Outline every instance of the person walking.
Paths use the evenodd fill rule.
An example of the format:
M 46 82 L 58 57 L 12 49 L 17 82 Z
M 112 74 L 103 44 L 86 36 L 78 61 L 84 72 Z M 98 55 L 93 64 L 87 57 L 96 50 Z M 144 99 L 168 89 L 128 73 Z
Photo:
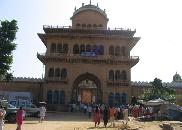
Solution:
M 100 110 L 98 104 L 94 110 L 94 117 L 95 127 L 100 124 Z
M 123 113 L 124 118 L 123 118 L 125 122 L 126 123 L 122 122 L 125 124 L 127 124 L 129 119 L 128 114 L 128 108 L 124 108 Z
M 116 109 L 115 108 L 111 106 L 109 109 L 110 117 L 110 119 L 111 125 L 109 125 L 115 127 L 115 119 Z
M 109 111 L 107 107 L 108 106 L 105 106 L 103 112 L 103 116 L 104 126 L 107 127 L 107 125 L 109 118 Z
M 87 105 L 85 103 L 83 109 L 84 107 L 84 115 L 86 115 L 87 109 Z
M 3 130 L 4 122 L 4 120 L 3 120 L 6 114 L 6 110 L 5 112 L 4 107 L 3 109 L 1 105 L 0 107 L 0 130 Z
M 87 113 L 88 111 L 89 120 L 91 118 L 92 106 L 90 104 L 87 108 Z
M 24 111 L 21 106 L 17 111 L 16 115 L 17 129 L 15 130 L 22 130 L 21 127 L 23 123 L 23 119 Z
M 44 105 L 41 105 L 40 110 L 40 118 L 39 123 L 42 123 L 45 117 L 46 109 Z

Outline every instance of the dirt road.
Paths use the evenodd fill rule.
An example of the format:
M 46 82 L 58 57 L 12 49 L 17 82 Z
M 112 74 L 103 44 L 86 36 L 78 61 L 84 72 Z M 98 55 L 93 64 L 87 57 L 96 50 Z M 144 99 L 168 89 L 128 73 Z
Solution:
M 88 116 L 81 113 L 63 113 L 57 112 L 59 113 L 48 113 L 44 122 L 43 123 L 39 123 L 38 120 L 40 119 L 36 118 L 28 117 L 24 122 L 22 129 L 23 130 L 90 130 L 94 129 L 94 130 L 98 129 L 105 130 L 118 130 L 118 128 L 122 125 L 122 121 L 118 121 L 116 122 L 116 126 L 115 128 L 111 127 L 108 127 L 107 129 L 103 127 L 103 122 L 101 119 L 101 123 L 99 127 L 97 128 L 93 128 L 94 124 L 92 121 L 92 119 L 89 119 Z M 162 130 L 162 129 L 159 125 L 163 123 L 159 121 L 147 122 L 131 121 L 127 124 L 132 128 L 138 128 L 138 130 Z M 15 130 L 16 128 L 16 124 L 9 124 L 5 123 L 5 130 Z M 167 123 L 172 123 L 174 124 L 176 128 L 175 130 L 182 130 L 182 122 L 169 122 Z M 111 123 L 107 124 L 110 125 L 110 124 Z

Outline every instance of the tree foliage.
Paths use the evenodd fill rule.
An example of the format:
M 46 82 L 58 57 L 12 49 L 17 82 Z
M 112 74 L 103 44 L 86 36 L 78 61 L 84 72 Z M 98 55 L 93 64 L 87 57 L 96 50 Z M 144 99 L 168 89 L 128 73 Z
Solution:
M 16 44 L 12 42 L 14 41 L 16 37 L 16 33 L 18 29 L 17 22 L 16 20 L 9 21 L 5 20 L 6 21 L 0 21 L 0 79 L 8 77 L 6 78 L 8 78 L 12 77 L 12 74 L 7 72 L 9 71 L 7 70 L 10 70 L 11 65 L 13 61 L 13 58 L 12 51 L 16 49 Z
M 171 86 L 163 86 L 162 82 L 163 81 L 157 78 L 156 77 L 152 83 L 151 81 L 151 85 L 152 85 L 150 88 L 146 89 L 144 89 L 144 93 L 140 96 L 140 99 L 147 101 L 154 99 L 158 99 L 158 98 L 162 99 L 166 101 L 173 102 L 175 101 L 176 95 L 175 89 L 170 87 Z

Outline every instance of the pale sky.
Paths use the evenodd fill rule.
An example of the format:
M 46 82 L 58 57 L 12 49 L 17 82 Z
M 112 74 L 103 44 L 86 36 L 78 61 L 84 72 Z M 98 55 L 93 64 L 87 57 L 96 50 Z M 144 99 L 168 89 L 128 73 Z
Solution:
M 173 75 L 177 72 L 182 76 L 182 50 L 181 52 L 182 46 L 182 1 L 180 0 L 92 0 L 92 4 L 96 5 L 98 2 L 100 9 L 106 9 L 106 12 L 109 19 L 108 27 L 113 28 L 118 27 L 136 29 L 136 33 L 135 36 L 142 38 L 136 45 L 131 52 L 131 56 L 139 56 L 140 60 L 138 64 L 132 68 L 131 72 L 132 78 L 131 76 L 132 81 L 152 81 L 155 77 L 159 78 L 165 82 L 171 82 Z M 81 7 L 82 3 L 89 4 L 89 0 L 0 0 L 0 20 L 8 20 L 17 19 L 19 28 L 16 41 L 17 47 L 13 54 L 14 58 L 11 71 L 15 77 L 28 77 L 41 78 L 43 71 L 43 64 L 36 58 L 37 52 L 43 53 L 47 50 L 37 35 L 37 33 L 43 33 L 43 25 L 54 25 L 67 26 L 71 25 L 70 17 L 72 16 L 75 6 L 78 8 Z

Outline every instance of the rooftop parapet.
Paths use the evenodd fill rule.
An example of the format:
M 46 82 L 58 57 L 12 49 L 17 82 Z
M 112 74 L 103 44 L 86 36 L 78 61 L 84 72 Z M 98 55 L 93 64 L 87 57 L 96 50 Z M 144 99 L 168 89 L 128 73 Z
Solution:
M 71 26 L 56 26 L 48 25 L 44 25 L 43 28 L 44 32 L 47 33 L 70 33 L 68 34 L 76 33 L 91 34 L 96 34 L 111 35 L 120 35 L 129 37 L 133 37 L 136 32 L 136 29 L 133 30 L 129 29 L 119 28 L 115 28 L 113 29 L 109 28 L 106 30 L 104 30 L 97 28 L 98 29 L 86 28 L 79 27 L 81 28 L 75 28 Z
M 74 28 L 71 26 L 66 26 L 52 25 L 43 25 L 43 29 L 49 28 L 52 29 L 76 29 Z M 106 30 L 111 30 L 112 31 L 116 30 L 123 31 L 132 31 L 136 32 L 136 29 L 124 28 L 120 27 L 117 27 L 113 28 L 109 28 Z M 79 29 L 88 29 L 90 28 L 81 27 Z M 75 28 L 77 29 L 79 28 Z M 99 29 L 99 28 L 98 27 L 98 29 Z
M 142 88 L 142 86 L 146 87 L 150 87 L 153 86 L 149 83 L 151 82 L 145 82 L 135 81 L 131 81 L 131 85 L 133 86 L 140 87 L 141 86 Z M 165 86 L 169 87 L 173 87 L 177 88 L 178 87 L 182 88 L 182 83 L 178 82 L 174 83 L 176 82 L 163 82 L 162 85 Z
M 145 82 L 135 81 L 131 81 L 131 85 L 134 86 L 142 86 L 151 87 L 152 86 L 149 82 Z
M 25 77 L 13 77 L 12 81 L 25 82 L 23 81 L 30 82 L 40 82 L 44 79 L 39 78 L 35 78 Z M 0 81 L 4 81 L 6 80 L 2 80 Z

